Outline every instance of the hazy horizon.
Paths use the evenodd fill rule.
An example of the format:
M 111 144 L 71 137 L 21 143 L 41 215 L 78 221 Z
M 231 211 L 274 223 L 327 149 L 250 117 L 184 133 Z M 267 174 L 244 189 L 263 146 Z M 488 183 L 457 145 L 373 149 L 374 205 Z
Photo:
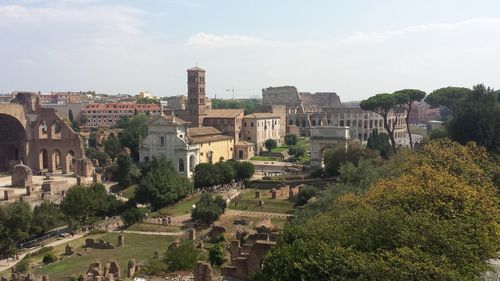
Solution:
M 352 1 L 267 1 L 259 0 L 250 2 L 222 0 L 211 1 L 185 0 L 134 1 L 94 0 L 24 0 L 14 1 L 0 0 L 0 78 L 0 92 L 25 91 L 93 91 L 110 94 L 136 94 L 143 90 L 157 96 L 169 96 L 186 94 L 186 69 L 196 64 L 207 70 L 207 93 L 209 97 L 229 98 L 233 95 L 227 90 L 234 88 L 236 98 L 260 97 L 262 88 L 288 85 L 295 86 L 301 92 L 336 92 L 342 101 L 358 101 L 380 92 L 391 92 L 403 88 L 419 88 L 428 92 L 434 89 L 451 85 L 467 87 L 480 83 L 496 88 L 500 87 L 500 77 L 496 68 L 500 60 L 500 15 L 500 3 L 496 1 L 418 1 L 374 0 Z

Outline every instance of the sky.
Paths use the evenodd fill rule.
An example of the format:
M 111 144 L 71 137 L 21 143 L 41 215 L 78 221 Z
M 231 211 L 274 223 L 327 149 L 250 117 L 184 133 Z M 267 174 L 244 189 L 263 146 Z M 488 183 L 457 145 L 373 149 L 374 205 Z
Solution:
M 438 88 L 452 85 L 469 87 L 480 82 L 498 89 L 500 84 L 500 0 L 344 0 L 147 0 L 125 1 L 103 0 L 0 0 L 0 94 L 15 91 L 82 91 L 93 90 L 99 93 L 116 94 L 120 93 L 133 94 L 145 91 L 157 96 L 187 94 L 186 69 L 195 65 L 206 69 L 206 89 L 208 97 L 230 98 L 232 88 L 237 98 L 261 96 L 261 90 L 270 86 L 294 85 L 300 91 L 310 92 L 329 91 L 337 92 L 342 101 L 361 100 L 377 93 L 390 92 L 405 88 L 418 88 L 428 92 Z

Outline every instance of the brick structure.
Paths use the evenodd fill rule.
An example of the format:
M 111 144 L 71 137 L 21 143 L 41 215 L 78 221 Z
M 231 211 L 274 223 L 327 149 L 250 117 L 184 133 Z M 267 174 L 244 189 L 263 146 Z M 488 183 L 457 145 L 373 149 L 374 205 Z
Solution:
M 0 104 L 0 122 L 2 125 L 0 128 L 0 171 L 6 171 L 11 170 L 13 163 L 16 164 L 21 161 L 31 168 L 38 170 L 46 170 L 50 173 L 60 169 L 63 174 L 71 172 L 73 159 L 80 159 L 85 157 L 84 154 L 83 143 L 79 135 L 57 115 L 54 109 L 46 108 L 42 108 L 39 101 L 38 95 L 34 93 L 18 93 L 11 103 L 7 104 Z
M 81 114 L 87 119 L 85 126 L 90 127 L 112 127 L 123 117 L 131 117 L 137 113 L 141 113 L 153 115 L 161 115 L 161 109 L 159 104 L 148 104 L 128 103 L 122 102 L 124 103 L 93 103 L 86 105 Z
M 198 261 L 195 268 L 194 275 L 194 281 L 213 281 L 214 279 L 213 274 L 213 270 L 210 264 L 206 262 Z
M 231 265 L 222 266 L 221 271 L 221 275 L 227 277 L 238 278 L 236 279 L 247 281 L 252 275 L 252 274 L 261 269 L 261 265 L 265 255 L 270 249 L 276 245 L 276 242 L 270 241 L 257 240 L 251 245 L 247 244 L 242 247 L 238 247 L 237 243 L 231 243 Z M 237 256 L 238 252 L 240 254 Z

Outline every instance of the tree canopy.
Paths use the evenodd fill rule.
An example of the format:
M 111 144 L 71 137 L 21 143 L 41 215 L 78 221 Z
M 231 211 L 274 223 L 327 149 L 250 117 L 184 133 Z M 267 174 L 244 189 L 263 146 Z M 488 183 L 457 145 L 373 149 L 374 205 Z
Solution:
M 172 204 L 183 198 L 187 195 L 192 192 L 192 185 L 187 178 L 180 174 L 172 167 L 170 162 L 164 157 L 157 158 L 155 157 L 151 160 L 150 160 L 144 168 L 143 178 L 140 183 L 135 196 L 138 203 L 150 203 L 153 208 L 156 209 Z
M 457 87 L 444 87 L 446 88 L 441 88 L 433 91 L 425 98 L 425 102 L 433 107 L 437 107 L 444 106 L 448 108 L 453 111 L 454 111 L 459 102 L 465 98 L 465 97 L 471 93 L 471 91 L 469 88 Z
M 394 94 L 397 96 L 398 102 L 406 111 L 406 116 L 405 121 L 411 149 L 413 149 L 413 143 L 411 131 L 409 122 L 410 118 L 410 114 L 412 110 L 412 106 L 414 102 L 422 101 L 426 95 L 426 92 L 416 89 L 404 89 L 395 92 Z
M 493 89 L 484 87 L 484 85 L 480 84 L 473 87 L 472 91 L 454 105 L 453 116 L 447 127 L 448 134 L 454 140 L 464 144 L 470 141 L 474 141 L 484 146 L 491 151 L 500 152 L 500 106 L 497 102 Z
M 497 165 L 484 149 L 474 144 L 463 146 L 448 140 L 427 142 L 419 152 L 407 155 L 397 163 L 398 174 L 391 176 L 386 175 L 375 181 L 364 194 L 344 194 L 331 201 L 327 211 L 314 215 L 307 220 L 287 225 L 275 248 L 270 251 L 264 261 L 262 271 L 254 276 L 254 280 L 465 280 L 476 280 L 488 269 L 487 260 L 496 256 L 500 243 L 498 198 L 492 182 Z
M 264 144 L 267 150 L 270 151 L 275 148 L 277 147 L 277 142 L 273 139 L 267 139 Z
M 287 134 L 286 136 L 285 134 L 284 140 L 287 146 L 292 146 L 297 144 L 298 139 L 296 135 L 294 134 Z
M 139 161 L 139 148 L 140 140 L 147 136 L 147 123 L 150 117 L 145 114 L 137 114 L 131 117 L 124 117 L 118 121 L 116 126 L 123 129 L 120 139 L 120 143 L 122 147 L 128 147 L 131 151 L 131 156 L 134 161 Z

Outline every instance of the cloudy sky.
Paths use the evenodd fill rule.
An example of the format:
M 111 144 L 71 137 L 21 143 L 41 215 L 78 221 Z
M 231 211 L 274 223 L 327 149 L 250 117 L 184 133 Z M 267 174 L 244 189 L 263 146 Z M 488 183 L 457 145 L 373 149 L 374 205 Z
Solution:
M 380 92 L 390 92 L 403 88 L 418 88 L 428 91 L 448 85 L 465 86 L 481 83 L 500 89 L 500 1 L 494 0 L 344 0 L 152 0 L 130 1 L 101 0 L 0 0 L 0 93 L 20 90 L 43 91 L 92 90 L 107 93 L 135 93 L 146 90 L 159 97 L 186 93 L 186 69 L 196 64 L 207 70 L 207 90 L 209 97 L 231 97 L 227 89 L 234 88 L 236 97 L 261 96 L 261 89 L 269 86 L 294 85 L 301 91 L 336 91 L 343 101 L 359 100 Z

